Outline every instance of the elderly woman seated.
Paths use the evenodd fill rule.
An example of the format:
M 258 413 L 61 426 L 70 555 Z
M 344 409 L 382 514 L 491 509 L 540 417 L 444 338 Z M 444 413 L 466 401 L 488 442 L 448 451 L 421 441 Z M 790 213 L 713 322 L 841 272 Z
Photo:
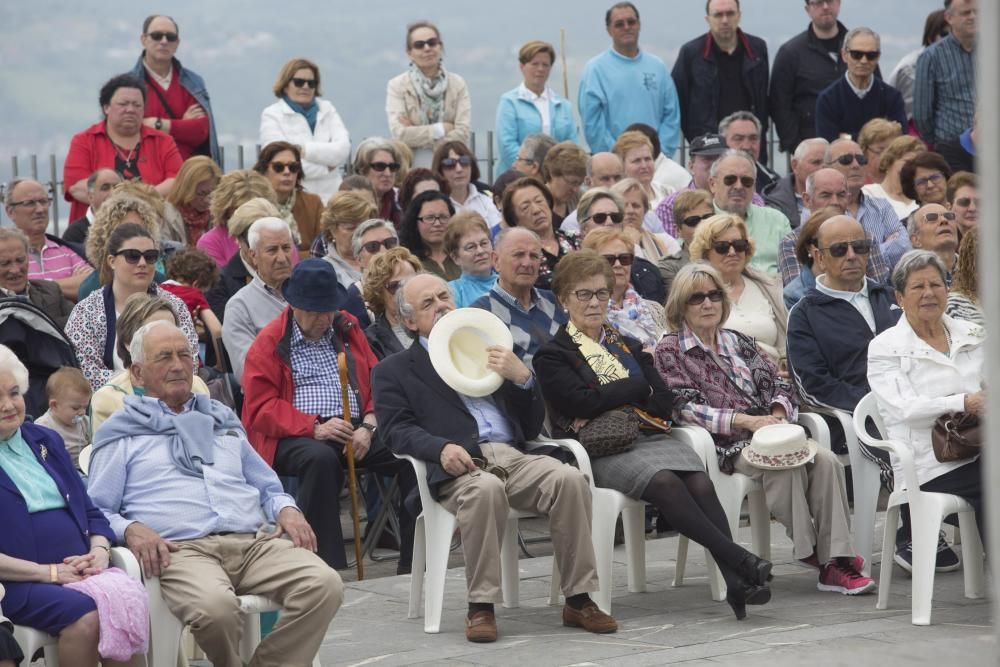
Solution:
M 704 190 L 695 189 L 682 191 L 674 198 L 672 207 L 673 219 L 679 231 L 680 249 L 673 253 L 662 258 L 657 262 L 657 266 L 663 279 L 666 293 L 669 294 L 674 278 L 681 267 L 691 262 L 690 245 L 696 230 L 701 222 L 713 216 L 712 194 Z
M 731 305 L 724 326 L 750 337 L 783 372 L 786 367 L 786 347 L 787 313 L 784 303 L 781 284 L 774 278 L 750 266 L 756 245 L 749 235 L 746 225 L 739 216 L 724 213 L 707 219 L 699 225 L 690 245 L 691 259 L 706 261 L 719 272 Z
M 535 233 L 541 241 L 543 258 L 535 285 L 538 289 L 550 289 L 553 272 L 559 261 L 568 253 L 579 248 L 578 236 L 560 231 L 556 222 L 554 207 L 557 201 L 547 185 L 532 177 L 523 177 L 512 182 L 505 188 L 502 203 L 503 218 L 508 228 L 523 227 Z M 618 215 L 620 221 L 622 216 L 619 210 Z
M 588 422 L 612 419 L 624 409 L 663 426 L 642 432 L 627 450 L 591 459 L 596 483 L 653 504 L 680 532 L 708 548 L 717 562 L 727 583 L 727 599 L 738 619 L 745 617 L 745 604 L 763 604 L 771 598 L 766 581 L 772 566 L 733 542 L 727 519 L 699 457 L 692 449 L 668 435 L 673 397 L 654 368 L 652 359 L 640 342 L 608 324 L 605 303 L 610 300 L 617 280 L 607 261 L 593 251 L 581 250 L 566 257 L 556 270 L 553 285 L 556 296 L 569 315 L 569 323 L 561 327 L 552 340 L 542 346 L 532 362 L 548 405 L 557 437 L 578 437 L 586 444 L 585 429 Z
M 905 313 L 894 326 L 874 338 L 868 347 L 868 381 L 876 398 L 887 432 L 885 438 L 909 445 L 912 454 L 921 491 L 956 494 L 974 506 L 980 534 L 984 538 L 982 482 L 979 456 L 944 463 L 937 460 L 932 445 L 931 433 L 936 419 L 944 414 L 963 411 L 982 417 L 985 405 L 985 331 L 981 326 L 945 315 L 947 292 L 944 267 L 937 255 L 929 251 L 915 250 L 905 254 L 896 265 L 892 279 L 897 301 Z M 896 489 L 907 487 L 898 461 L 893 456 Z
M 379 254 L 372 259 L 366 270 L 362 289 L 365 302 L 374 315 L 374 321 L 366 328 L 365 333 L 373 352 L 379 360 L 391 354 L 408 348 L 414 340 L 400 319 L 395 296 L 403 281 L 422 270 L 420 260 L 404 247 L 394 247 Z
M 104 572 L 109 566 L 111 540 L 115 537 L 106 518 L 92 503 L 58 433 L 25 421 L 24 393 L 28 386 L 28 371 L 9 348 L 0 345 L 0 487 L 0 514 L 5 528 L 0 532 L 0 583 L 7 589 L 3 598 L 4 612 L 13 623 L 57 636 L 59 663 L 68 666 L 92 666 L 97 664 L 99 638 L 103 649 L 107 633 L 113 634 L 116 645 L 122 638 L 122 628 L 107 627 L 94 599 L 83 590 L 102 589 L 122 610 L 119 620 L 137 619 L 135 626 L 126 629 L 149 635 L 141 623 L 146 617 L 145 596 L 140 584 L 118 574 Z M 104 666 L 139 664 L 132 656 L 144 651 L 144 645 L 125 643 L 124 655 L 104 656 Z
M 662 338 L 655 351 L 655 366 L 676 397 L 672 413 L 679 422 L 698 425 L 712 432 L 722 473 L 738 472 L 763 481 L 770 513 L 784 526 L 794 545 L 794 555 L 804 563 L 820 569 L 818 589 L 854 595 L 875 589 L 875 582 L 859 573 L 864 564 L 857 558 L 851 538 L 844 468 L 831 451 L 819 448 L 813 460 L 796 467 L 757 468 L 740 455 L 755 432 L 764 427 L 797 419 L 797 398 L 793 387 L 779 375 L 776 365 L 760 351 L 748 335 L 723 327 L 732 307 L 721 273 L 705 263 L 691 263 L 679 271 L 666 306 L 668 322 L 673 331 Z
M 475 211 L 460 211 L 449 221 L 444 240 L 446 250 L 455 263 L 462 269 L 461 277 L 448 282 L 455 300 L 455 305 L 459 308 L 471 306 L 474 301 L 490 291 L 497 281 L 498 275 L 494 268 L 493 255 L 494 248 L 487 221 Z

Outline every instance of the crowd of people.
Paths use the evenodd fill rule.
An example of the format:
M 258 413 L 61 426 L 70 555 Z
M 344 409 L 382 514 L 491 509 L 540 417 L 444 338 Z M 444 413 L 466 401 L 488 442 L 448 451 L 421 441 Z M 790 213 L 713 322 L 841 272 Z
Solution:
M 547 514 L 564 595 L 563 624 L 599 633 L 616 632 L 617 622 L 589 596 L 598 589 L 588 480 L 553 451 L 525 448 L 536 436 L 578 437 L 613 413 L 640 414 L 647 426 L 626 451 L 593 458 L 594 483 L 647 502 L 666 524 L 708 548 L 720 568 L 735 617 L 771 599 L 771 564 L 737 545 L 702 458 L 670 433 L 669 423 L 704 428 L 713 438 L 721 471 L 762 480 L 770 513 L 787 529 L 796 559 L 818 571 L 818 589 L 857 596 L 876 588 L 853 544 L 841 431 L 832 421 L 832 450 L 818 448 L 794 426 L 800 410 L 821 407 L 850 411 L 873 391 L 890 437 L 913 448 L 921 489 L 959 494 L 973 505 L 983 529 L 979 458 L 940 464 L 931 450 L 930 425 L 945 412 L 983 413 L 985 331 L 978 301 L 975 88 L 976 0 L 948 0 L 927 18 L 922 47 L 883 78 L 879 33 L 839 23 L 840 0 L 804 0 L 807 28 L 780 47 L 770 67 L 766 41 L 740 30 L 740 0 L 707 0 L 707 31 L 682 46 L 672 70 L 639 45 L 640 13 L 630 1 L 614 4 L 603 17 L 612 45 L 585 65 L 575 105 L 547 85 L 556 50 L 542 40 L 526 42 L 518 55 L 523 82 L 498 100 L 496 118 L 500 177 L 486 184 L 470 144 L 473 90 L 443 63 L 443 33 L 428 20 L 406 26 L 407 70 L 387 83 L 387 135 L 353 143 L 311 60 L 294 57 L 281 67 L 260 122 L 260 153 L 252 169 L 223 172 L 207 82 L 177 59 L 181 27 L 170 16 L 152 15 L 142 24 L 142 52 L 133 70 L 108 79 L 98 96 L 104 119 L 72 137 L 62 180 L 72 220 L 62 238 L 47 233 L 52 194 L 43 183 L 20 177 L 6 187 L 5 209 L 15 226 L 0 229 L 0 301 L 27 312 L 20 321 L 50 324 L 0 347 L 0 506 L 12 529 L 0 535 L 0 598 L 9 621 L 56 635 L 62 665 L 133 664 L 146 645 L 142 589 L 108 565 L 111 545 L 128 546 L 215 665 L 240 665 L 237 592 L 264 595 L 283 605 L 282 618 L 257 649 L 252 665 L 310 664 L 344 595 L 338 571 L 347 568 L 340 502 L 351 457 L 369 484 L 362 495 L 369 519 L 390 505 L 400 529 L 366 537 L 399 551 L 398 574 L 410 573 L 418 499 L 410 456 L 425 462 L 432 496 L 458 518 L 468 586 L 467 639 L 487 643 L 499 636 L 493 606 L 501 601 L 500 544 L 509 507 Z M 488 347 L 485 364 L 503 383 L 485 396 L 453 386 L 435 371 L 427 341 L 444 316 L 458 308 L 486 309 L 509 329 L 513 345 Z M 773 124 L 791 166 L 785 177 L 768 169 L 764 137 Z M 893 558 L 905 570 L 913 567 L 908 515 L 903 511 Z M 903 483 L 898 461 L 873 448 L 887 488 Z M 0 666 L 26 659 L 0 623 Z M 110 590 L 137 627 L 111 632 Z M 75 364 L 46 368 L 44 341 L 64 348 Z M 960 566 L 942 532 L 935 566 L 943 572 Z M 395 478 L 399 495 L 379 494 L 379 478 Z M 689 148 L 684 166 L 671 159 L 684 136 Z M 793 454 L 769 458 L 776 445 Z

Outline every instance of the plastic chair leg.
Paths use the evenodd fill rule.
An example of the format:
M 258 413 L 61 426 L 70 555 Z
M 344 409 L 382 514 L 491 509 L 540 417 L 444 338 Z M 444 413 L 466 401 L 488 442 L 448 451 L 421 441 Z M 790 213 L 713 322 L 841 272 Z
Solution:
M 939 527 L 943 518 L 939 505 L 928 503 L 923 508 L 915 508 L 911 502 L 912 552 L 913 556 L 912 589 L 912 624 L 917 625 L 930 625 L 931 615 L 936 554 Z
M 240 656 L 244 662 L 249 662 L 261 640 L 260 619 L 260 614 L 243 614 L 242 632 L 240 643 Z
M 518 518 L 508 516 L 501 546 L 501 585 L 503 597 L 503 608 L 517 608 L 519 604 L 519 576 L 518 553 Z
M 644 522 L 645 504 L 637 503 L 625 506 L 622 512 L 624 534 L 628 567 L 627 572 L 629 592 L 646 592 L 645 552 L 645 537 Z
M 980 536 L 976 525 L 974 511 L 964 511 L 959 513 L 960 531 L 965 539 L 961 542 L 962 552 L 962 567 L 964 576 L 965 598 L 976 599 L 984 597 L 985 591 L 983 556 L 983 549 Z
M 421 597 L 423 590 L 424 577 L 426 568 L 426 535 L 423 514 L 417 518 L 415 525 L 414 543 L 413 547 L 408 618 L 419 618 L 421 614 Z
M 682 585 L 685 572 L 689 546 L 689 539 L 681 534 L 678 539 L 675 573 L 672 586 L 677 587 Z
M 748 494 L 750 517 L 750 524 L 753 550 L 760 558 L 770 559 L 771 555 L 770 532 L 770 515 L 763 490 L 754 490 Z
M 592 594 L 592 598 L 601 610 L 607 613 L 611 612 L 611 601 L 613 585 L 612 573 L 615 529 L 617 517 L 610 508 L 596 508 L 592 521 L 592 538 L 594 546 L 596 566 L 599 582 L 599 589 L 596 593 Z
M 553 556 L 552 567 L 552 572 L 550 580 L 550 590 L 549 605 L 558 605 L 561 600 L 561 574 L 559 570 L 557 561 Z
M 443 603 L 444 590 L 451 540 L 455 525 L 455 517 L 441 509 L 440 515 L 432 523 L 425 520 L 426 540 L 426 575 L 424 598 L 425 633 L 439 633 Z
M 899 515 L 899 505 L 891 505 L 887 510 L 885 520 L 885 526 L 883 539 L 878 595 L 876 609 L 887 609 L 889 599 L 894 563 L 893 557 L 895 550 L 895 538 Z
M 864 574 L 870 575 L 873 554 L 874 528 L 876 519 L 878 496 L 880 485 L 878 467 L 867 460 L 862 464 L 852 466 L 852 481 L 854 497 L 854 543 L 859 554 L 865 559 Z M 882 558 L 886 557 L 885 551 Z

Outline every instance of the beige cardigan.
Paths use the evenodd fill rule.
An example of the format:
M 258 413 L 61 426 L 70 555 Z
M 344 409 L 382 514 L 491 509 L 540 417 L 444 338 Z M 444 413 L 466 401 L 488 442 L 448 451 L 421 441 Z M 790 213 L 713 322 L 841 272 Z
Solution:
M 435 142 L 432 125 L 419 125 L 424 115 L 420 113 L 420 99 L 411 82 L 408 71 L 388 81 L 386 104 L 388 124 L 393 137 L 414 149 L 432 149 L 441 142 L 455 140 L 469 145 L 471 133 L 471 102 L 467 86 L 463 78 L 456 74 L 447 72 L 448 83 L 444 101 L 442 122 L 454 123 L 454 129 Z M 402 124 L 399 120 L 400 114 L 407 117 L 415 124 L 409 127 Z

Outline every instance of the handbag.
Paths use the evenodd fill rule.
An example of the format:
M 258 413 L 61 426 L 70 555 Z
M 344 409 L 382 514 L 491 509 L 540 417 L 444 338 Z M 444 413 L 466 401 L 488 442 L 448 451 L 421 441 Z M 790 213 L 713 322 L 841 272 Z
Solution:
M 617 454 L 629 450 L 639 436 L 640 426 L 640 419 L 631 409 L 619 408 L 608 411 L 589 421 L 578 431 L 579 441 L 592 459 Z
M 955 412 L 942 415 L 935 420 L 931 436 L 932 445 L 935 457 L 939 462 L 946 463 L 966 459 L 978 455 L 981 451 L 981 443 L 980 420 L 975 414 L 968 412 Z

